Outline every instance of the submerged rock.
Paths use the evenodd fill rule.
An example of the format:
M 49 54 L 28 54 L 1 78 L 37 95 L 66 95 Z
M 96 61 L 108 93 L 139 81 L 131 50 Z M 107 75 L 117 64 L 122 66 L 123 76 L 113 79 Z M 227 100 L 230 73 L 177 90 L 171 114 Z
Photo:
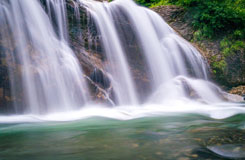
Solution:
M 241 159 L 245 158 L 245 145 L 243 144 L 226 144 L 224 145 L 208 146 L 207 148 L 212 152 L 220 156 L 220 157 L 227 158 L 237 159 L 237 158 Z
M 224 92 L 223 94 L 226 99 L 227 100 L 231 102 L 244 102 L 244 100 L 245 102 L 244 97 L 240 96 L 241 95 L 226 93 Z

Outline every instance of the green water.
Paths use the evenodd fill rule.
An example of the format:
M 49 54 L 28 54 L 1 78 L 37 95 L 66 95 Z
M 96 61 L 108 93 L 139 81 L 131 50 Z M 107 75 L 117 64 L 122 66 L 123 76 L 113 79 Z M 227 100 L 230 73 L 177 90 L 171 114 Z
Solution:
M 0 160 L 37 160 L 41 159 L 50 160 L 144 160 L 192 160 L 197 159 L 204 160 L 239 159 L 245 159 L 245 114 L 238 115 L 222 120 L 216 120 L 203 116 L 195 114 L 181 114 L 181 115 L 147 118 L 142 118 L 133 120 L 123 121 L 101 118 L 93 118 L 70 122 L 54 122 L 32 123 L 10 124 L 0 124 Z

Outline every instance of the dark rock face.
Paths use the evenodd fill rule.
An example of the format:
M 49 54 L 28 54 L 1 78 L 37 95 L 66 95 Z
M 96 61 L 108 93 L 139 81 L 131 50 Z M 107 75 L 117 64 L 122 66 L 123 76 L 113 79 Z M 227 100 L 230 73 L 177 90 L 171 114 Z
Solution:
M 11 36 L 7 33 L 9 33 L 9 29 L 5 22 L 4 21 L 0 21 L 0 113 L 8 113 L 13 111 L 14 110 L 13 103 L 15 102 L 13 101 L 18 99 L 18 97 L 12 97 L 11 82 L 9 72 L 11 70 L 15 70 L 15 72 L 17 76 L 18 72 L 17 70 L 19 65 L 17 61 L 16 64 L 11 63 L 13 62 L 11 56 L 11 55 L 15 53 L 15 45 L 10 45 L 11 40 L 12 42 Z
M 111 87 L 111 83 L 105 70 L 106 57 L 103 53 L 102 42 L 101 44 L 100 36 L 95 25 L 90 16 L 84 7 L 82 6 L 79 7 L 79 18 L 75 13 L 75 8 L 73 0 L 67 0 L 67 8 L 68 24 L 69 36 L 70 40 L 69 42 L 71 47 L 75 53 L 79 61 L 82 68 L 83 68 L 84 76 L 87 81 L 88 86 L 91 95 L 91 99 L 95 102 L 102 103 L 108 105 L 114 105 L 113 98 L 113 91 Z
M 75 52 L 81 64 L 85 74 L 96 84 L 102 88 L 108 90 L 107 87 L 111 87 L 104 81 L 109 77 L 107 71 L 106 73 L 106 68 L 114 67 L 113 63 L 109 63 L 105 54 L 104 51 L 100 33 L 98 32 L 95 24 L 92 18 L 83 6 L 80 6 L 80 23 L 74 15 L 74 5 L 72 1 L 68 1 L 68 11 L 70 42 L 72 48 Z M 150 93 L 151 89 L 149 77 L 146 73 L 147 73 L 147 64 L 144 58 L 141 53 L 141 46 L 137 42 L 136 36 L 134 35 L 133 26 L 129 22 L 127 17 L 119 9 L 113 14 L 114 22 L 118 30 L 122 45 L 123 45 L 132 74 L 133 78 L 135 82 L 137 91 L 140 95 L 141 100 L 144 100 L 146 96 Z M 113 99 L 113 88 L 108 93 L 111 97 L 109 98 Z M 92 88 L 92 95 L 96 94 Z M 97 71 L 93 70 L 97 67 Z M 104 79 L 100 77 L 108 77 Z M 94 77 L 99 77 L 99 80 Z M 89 82 L 89 83 L 91 87 L 91 83 Z
M 223 86 L 225 90 L 226 89 L 237 86 L 245 84 L 245 53 L 244 49 L 239 51 L 239 53 L 236 53 L 231 56 L 224 57 L 221 50 L 220 43 L 222 39 L 218 37 L 216 40 L 196 40 L 194 36 L 196 31 L 192 25 L 192 18 L 193 16 L 186 12 L 184 8 L 177 6 L 159 6 L 152 9 L 161 15 L 166 22 L 177 32 L 184 38 L 189 41 L 194 42 L 193 44 L 201 53 L 206 59 L 210 65 L 210 72 L 214 74 L 212 74 L 212 78 L 216 80 L 216 82 Z M 216 69 L 214 63 L 218 63 L 222 61 L 223 59 L 227 65 L 225 70 L 220 70 L 216 74 L 212 71 Z
M 153 10 L 163 17 L 163 19 L 171 25 L 171 27 L 187 40 L 189 41 L 193 39 L 194 30 L 193 29 L 191 24 L 191 20 L 187 14 L 186 15 L 186 11 L 184 8 L 177 6 L 172 5 L 168 6 L 159 6 L 151 9 Z
M 100 36 L 93 21 L 90 16 L 87 12 L 86 9 L 81 6 L 79 9 L 79 18 L 75 13 L 75 8 L 73 0 L 66 0 L 67 6 L 67 21 L 69 36 L 69 43 L 76 55 L 84 72 L 84 77 L 86 78 L 92 100 L 111 105 L 114 105 L 113 98 L 113 90 L 111 87 L 110 81 L 105 70 L 106 58 L 103 52 L 102 44 L 100 40 Z M 1 21 L 0 22 L 0 113 L 8 113 L 21 112 L 24 105 L 24 98 L 23 89 L 17 84 L 21 84 L 21 70 L 22 66 L 14 59 L 12 59 L 12 55 L 15 55 L 15 50 L 19 44 L 10 43 L 14 41 L 9 33 L 11 33 L 7 24 Z M 40 0 L 40 1 L 43 6 L 46 10 L 46 0 Z M 14 85 L 15 90 L 11 89 L 11 85 Z M 93 77 L 89 78 L 90 74 L 95 76 Z M 100 69 L 97 71 L 93 70 L 96 68 Z M 13 97 L 14 93 L 18 97 Z M 16 111 L 15 104 L 18 106 Z M 30 45 L 26 47 L 28 49 Z M 54 23 L 54 27 L 56 26 Z
M 225 73 L 227 80 L 232 86 L 245 85 L 245 50 L 240 50 L 231 56 L 227 57 L 226 60 L 227 65 L 227 69 Z
M 151 93 L 152 87 L 150 83 L 150 75 L 146 73 L 149 73 L 149 69 L 148 64 L 144 56 L 141 44 L 139 44 L 139 42 L 136 35 L 135 36 L 136 31 L 134 29 L 135 27 L 130 22 L 128 18 L 123 11 L 119 8 L 116 9 L 118 10 L 114 10 L 114 12 L 113 16 L 115 25 L 117 29 L 117 33 L 118 33 L 129 65 L 133 78 L 134 82 L 135 80 L 135 85 L 140 101 L 144 102 L 146 96 L 147 98 L 150 93 Z
M 2 63 L 0 66 L 0 111 L 7 112 L 8 112 L 14 109 L 12 108 L 11 107 L 11 106 L 13 102 L 13 98 L 12 100 L 11 94 L 10 83 L 8 73 L 8 68 L 6 66 L 2 66 Z
M 100 85 L 102 88 L 107 89 L 111 86 L 110 83 L 110 81 L 108 77 L 99 69 L 95 68 L 91 75 L 90 74 L 90 79 L 95 83 Z

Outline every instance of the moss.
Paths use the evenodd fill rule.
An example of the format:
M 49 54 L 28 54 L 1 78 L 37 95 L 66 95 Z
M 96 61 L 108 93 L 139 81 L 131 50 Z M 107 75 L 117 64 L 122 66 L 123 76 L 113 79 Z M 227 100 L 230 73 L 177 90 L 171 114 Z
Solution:
M 222 60 L 213 62 L 211 65 L 212 65 L 213 71 L 216 75 L 217 73 L 217 71 L 221 71 L 224 72 L 227 66 L 227 64 L 225 60 L 223 58 Z
M 227 84 L 227 83 L 224 72 L 225 72 L 227 68 L 227 64 L 224 58 L 223 58 L 220 60 L 218 60 L 217 56 L 213 56 L 211 57 L 211 61 L 210 65 L 212 70 L 212 72 L 215 77 L 214 77 L 216 80 L 217 81 L 221 84 Z
M 193 41 L 202 41 L 203 39 L 203 34 L 201 30 L 196 30 L 198 31 L 194 32 L 193 39 Z
M 151 4 L 150 7 L 151 8 L 159 6 L 170 5 L 172 4 L 168 2 L 170 1 L 166 0 L 161 0 L 163 1 L 160 1 L 156 3 Z
M 236 60 L 240 58 L 240 59 L 244 58 L 239 56 L 245 51 L 245 40 L 241 39 L 243 35 L 242 31 L 238 30 L 233 33 L 228 35 L 221 40 L 220 43 L 220 47 L 221 53 L 219 56 L 222 58 L 217 58 L 217 56 L 213 56 L 211 59 L 211 67 L 216 80 L 217 80 L 222 84 L 226 84 L 227 86 L 227 78 L 231 80 L 233 74 L 239 73 L 241 72 L 237 72 L 242 68 L 240 68 L 236 66 L 241 66 L 243 62 L 242 61 L 238 61 Z
M 221 40 L 220 44 L 221 52 L 225 58 L 230 57 L 228 56 L 232 56 L 236 53 L 240 51 L 244 51 L 245 47 L 245 41 L 242 36 L 243 36 L 243 34 L 240 30 L 236 30 L 233 34 L 229 35 L 222 40 Z

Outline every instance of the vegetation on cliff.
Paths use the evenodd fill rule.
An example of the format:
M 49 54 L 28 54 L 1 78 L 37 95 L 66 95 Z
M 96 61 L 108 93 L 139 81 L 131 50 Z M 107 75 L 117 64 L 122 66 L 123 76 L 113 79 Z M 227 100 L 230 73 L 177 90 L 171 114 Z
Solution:
M 191 24 L 194 30 L 192 41 L 198 44 L 202 47 L 204 41 L 209 41 L 213 42 L 218 43 L 219 49 L 220 54 L 215 54 L 209 57 L 210 66 L 212 70 L 216 80 L 221 84 L 225 85 L 229 87 L 245 84 L 245 76 L 243 72 L 245 63 L 245 53 L 244 55 L 245 47 L 245 1 L 243 0 L 178 0 L 135 0 L 140 4 L 149 7 L 154 7 L 162 5 L 175 5 L 183 7 L 188 15 L 188 18 L 191 19 Z

